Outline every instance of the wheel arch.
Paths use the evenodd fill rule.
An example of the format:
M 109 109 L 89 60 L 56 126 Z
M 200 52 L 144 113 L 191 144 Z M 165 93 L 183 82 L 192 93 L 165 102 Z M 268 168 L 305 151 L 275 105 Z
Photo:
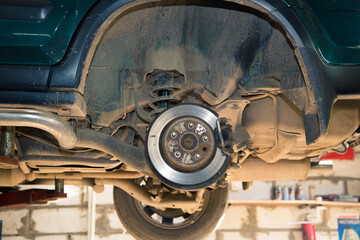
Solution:
M 326 134 L 330 119 L 333 104 L 336 99 L 336 93 L 334 87 L 323 72 L 323 63 L 305 27 L 297 17 L 283 1 L 273 0 L 227 0 L 227 2 L 249 7 L 265 14 L 275 22 L 279 24 L 292 45 L 304 78 L 308 96 L 306 102 L 301 104 L 306 132 L 306 140 L 307 144 L 314 143 L 319 136 Z M 132 8 L 141 5 L 161 1 L 147 0 L 134 1 L 132 0 L 102 0 L 95 4 L 91 10 L 86 15 L 78 28 L 76 33 L 73 38 L 64 61 L 53 68 L 52 77 L 49 86 L 50 90 L 61 90 L 77 91 L 83 94 L 88 70 L 97 46 L 108 26 L 121 14 Z

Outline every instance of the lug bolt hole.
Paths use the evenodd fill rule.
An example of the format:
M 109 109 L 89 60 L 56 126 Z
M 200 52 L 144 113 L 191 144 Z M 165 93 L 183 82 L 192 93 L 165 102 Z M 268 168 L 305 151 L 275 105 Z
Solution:
M 204 147 L 202 148 L 203 152 L 206 152 L 208 150 L 206 149 L 208 148 Z

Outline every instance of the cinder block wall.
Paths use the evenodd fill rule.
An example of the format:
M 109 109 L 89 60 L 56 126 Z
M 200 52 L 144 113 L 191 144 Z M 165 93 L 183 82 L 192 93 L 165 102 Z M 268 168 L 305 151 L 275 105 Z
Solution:
M 338 240 L 337 227 L 337 216 L 345 213 L 356 214 L 360 213 L 360 207 L 350 208 L 334 207 L 318 210 L 307 207 L 301 208 L 294 206 L 278 206 L 274 207 L 254 206 L 242 206 L 234 204 L 228 207 L 225 219 L 217 231 L 208 240 L 232 240 L 236 239 L 247 240 L 302 240 L 301 225 L 288 223 L 304 221 L 306 214 L 318 221 L 316 227 L 318 240 Z M 66 186 L 65 190 L 68 194 L 68 198 L 49 203 L 45 205 L 35 205 L 28 207 L 20 207 L 0 211 L 0 218 L 3 222 L 3 240 L 82 240 L 87 238 L 87 206 L 88 188 L 81 186 Z M 330 176 L 310 176 L 309 180 L 302 182 L 305 199 L 308 198 L 308 189 L 310 185 L 316 186 L 316 194 L 348 194 L 360 196 L 360 155 L 358 151 L 358 158 L 354 161 L 343 161 L 335 162 L 335 172 Z M 104 193 L 95 195 L 96 204 L 95 229 L 96 239 L 103 240 L 123 240 L 133 239 L 125 230 L 118 219 L 112 203 L 112 187 L 106 187 Z M 256 182 L 250 192 L 230 191 L 230 201 L 245 200 L 266 200 L 270 198 L 271 188 L 276 185 L 287 186 L 294 186 L 297 182 L 291 181 L 287 182 Z

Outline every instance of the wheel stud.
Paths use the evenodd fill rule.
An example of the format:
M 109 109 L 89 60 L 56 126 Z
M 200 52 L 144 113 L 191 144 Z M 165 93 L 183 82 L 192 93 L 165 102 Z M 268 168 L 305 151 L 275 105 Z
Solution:
M 176 132 L 172 132 L 171 135 L 172 138 L 176 138 L 177 136 Z
M 175 157 L 178 158 L 181 156 L 181 153 L 177 151 L 176 153 L 175 151 Z
M 204 142 L 208 141 L 208 137 L 206 136 L 204 136 L 203 139 Z
M 200 155 L 199 154 L 195 154 L 194 157 L 197 161 L 198 160 L 200 159 Z
M 194 124 L 193 123 L 189 123 L 188 126 L 191 130 L 194 126 Z

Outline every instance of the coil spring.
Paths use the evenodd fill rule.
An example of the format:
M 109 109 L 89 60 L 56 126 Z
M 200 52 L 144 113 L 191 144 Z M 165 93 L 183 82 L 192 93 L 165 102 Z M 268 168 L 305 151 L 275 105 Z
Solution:
M 149 113 L 150 117 L 154 117 L 158 114 L 165 110 L 171 103 L 180 102 L 182 97 L 171 95 L 176 91 L 180 90 L 180 85 L 175 83 L 176 78 L 183 76 L 175 70 L 174 71 L 170 71 L 154 70 L 151 74 L 151 82 L 154 87 L 150 93 L 150 96 L 154 99 L 150 101 L 149 106 L 153 110 Z

